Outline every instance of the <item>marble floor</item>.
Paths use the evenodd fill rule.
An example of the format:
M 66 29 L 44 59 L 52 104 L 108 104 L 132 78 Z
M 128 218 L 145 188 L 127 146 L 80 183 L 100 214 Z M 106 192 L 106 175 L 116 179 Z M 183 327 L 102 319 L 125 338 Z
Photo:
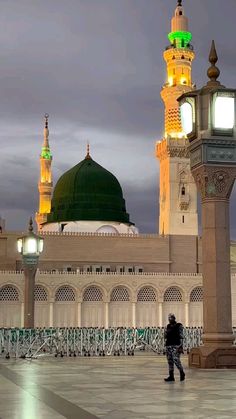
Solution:
M 77 358 L 41 358 L 34 360 L 0 360 L 0 419 L 93 419 L 97 418 L 112 419 L 147 419 L 162 418 L 177 419 L 206 418 L 223 419 L 236 417 L 236 371 L 230 370 L 189 370 L 186 366 L 186 381 L 180 383 L 177 374 L 175 383 L 165 383 L 163 380 L 166 375 L 166 362 L 164 357 L 151 355 L 138 355 L 133 357 Z M 183 357 L 183 363 L 187 365 L 187 359 Z

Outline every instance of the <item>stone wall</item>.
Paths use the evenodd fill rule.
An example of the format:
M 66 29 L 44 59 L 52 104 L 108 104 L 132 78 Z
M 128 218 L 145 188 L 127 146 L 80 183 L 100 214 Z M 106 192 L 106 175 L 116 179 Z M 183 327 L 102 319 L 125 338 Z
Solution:
M 67 270 L 67 268 L 74 270 L 81 269 L 85 266 L 90 265 L 108 265 L 113 272 L 118 266 L 129 267 L 142 266 L 145 272 L 176 272 L 196 273 L 201 271 L 200 260 L 199 255 L 201 251 L 201 244 L 199 240 L 196 236 L 172 236 L 146 235 L 134 235 L 136 236 L 122 235 L 90 234 L 70 233 L 48 233 L 43 235 L 45 240 L 44 247 L 44 251 L 40 258 L 39 267 L 42 270 L 51 270 L 56 269 Z M 17 252 L 16 244 L 17 238 L 22 234 L 18 233 L 8 233 L 0 235 L 0 269 L 21 270 L 21 257 Z

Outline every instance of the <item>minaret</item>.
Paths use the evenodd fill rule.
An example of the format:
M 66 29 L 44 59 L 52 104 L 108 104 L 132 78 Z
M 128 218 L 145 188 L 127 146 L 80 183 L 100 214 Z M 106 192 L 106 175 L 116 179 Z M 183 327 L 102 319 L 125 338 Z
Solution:
M 165 106 L 165 132 L 164 137 L 161 141 L 157 142 L 156 149 L 156 155 L 160 161 L 159 228 L 159 234 L 170 235 L 198 235 L 197 197 L 197 190 L 192 176 L 190 170 L 190 165 L 189 154 L 187 148 L 187 140 L 182 130 L 179 105 L 176 99 L 184 93 L 194 89 L 191 76 L 191 68 L 192 62 L 195 56 L 192 45 L 190 43 L 192 36 L 188 29 L 188 20 L 183 11 L 182 0 L 178 0 L 177 6 L 175 10 L 175 14 L 171 22 L 171 31 L 168 36 L 170 43 L 165 50 L 163 55 L 167 66 L 167 81 L 164 85 L 161 92 L 161 96 Z
M 52 173 L 51 169 L 52 155 L 50 150 L 49 141 L 49 136 L 48 121 L 49 115 L 45 113 L 44 141 L 41 152 L 40 159 L 40 180 L 38 184 L 39 196 L 39 209 L 36 215 L 35 219 L 38 226 L 38 230 L 40 230 L 43 223 L 47 221 L 47 215 L 51 210 L 51 198 L 53 185 L 52 180 Z

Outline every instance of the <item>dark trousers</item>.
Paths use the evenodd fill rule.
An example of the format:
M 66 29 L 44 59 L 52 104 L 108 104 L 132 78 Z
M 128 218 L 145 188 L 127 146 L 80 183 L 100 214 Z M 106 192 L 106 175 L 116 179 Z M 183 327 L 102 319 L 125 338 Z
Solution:
M 166 352 L 167 360 L 169 368 L 169 372 L 172 373 L 174 372 L 174 365 L 177 367 L 180 372 L 184 371 L 183 370 L 183 367 L 180 360 L 180 354 L 178 351 L 178 346 L 167 346 L 166 348 Z

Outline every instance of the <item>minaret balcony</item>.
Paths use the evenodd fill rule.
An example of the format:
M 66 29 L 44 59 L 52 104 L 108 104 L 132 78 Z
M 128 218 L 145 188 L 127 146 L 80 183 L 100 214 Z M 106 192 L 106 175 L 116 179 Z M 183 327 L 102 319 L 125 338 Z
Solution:
M 189 44 L 184 47 L 177 47 L 176 45 L 172 44 L 170 45 L 168 45 L 165 49 L 165 50 L 176 49 L 181 49 L 179 50 L 185 49 L 189 50 L 194 51 L 194 49 L 193 45 Z

